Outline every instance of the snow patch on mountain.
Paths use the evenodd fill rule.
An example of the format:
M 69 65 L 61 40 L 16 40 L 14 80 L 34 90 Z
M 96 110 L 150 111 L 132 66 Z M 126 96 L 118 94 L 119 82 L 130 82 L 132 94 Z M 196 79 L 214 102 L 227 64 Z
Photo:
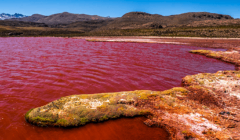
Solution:
M 3 14 L 0 14 L 0 20 L 10 19 L 15 18 L 20 18 L 27 17 L 27 16 L 17 13 L 13 14 L 13 15 L 5 13 L 1 13 Z

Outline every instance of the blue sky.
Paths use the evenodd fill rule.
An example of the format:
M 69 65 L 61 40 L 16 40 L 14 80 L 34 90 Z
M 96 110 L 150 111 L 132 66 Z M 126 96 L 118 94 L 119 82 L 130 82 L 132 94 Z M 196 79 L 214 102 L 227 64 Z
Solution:
M 141 11 L 153 14 L 170 15 L 183 13 L 188 12 L 210 12 L 214 13 L 227 14 L 232 16 L 235 18 L 240 18 L 240 0 L 198 0 L 200 1 L 192 0 L 184 0 L 180 1 L 176 0 L 119 0 L 60 0 L 0 0 L 0 13 L 11 13 L 9 14 L 20 13 L 26 15 L 30 15 L 38 13 L 38 14 L 49 15 L 57 13 L 66 12 L 82 14 L 82 13 L 86 14 L 95 15 L 115 17 L 119 17 L 128 12 L 135 11 Z

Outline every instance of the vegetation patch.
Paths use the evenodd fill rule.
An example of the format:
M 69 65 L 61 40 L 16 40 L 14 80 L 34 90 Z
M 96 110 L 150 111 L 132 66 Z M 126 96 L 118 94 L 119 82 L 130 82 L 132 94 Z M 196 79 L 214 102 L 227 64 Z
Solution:
M 234 64 L 237 66 L 240 66 L 240 55 L 239 51 L 234 50 L 224 51 L 219 51 L 203 50 L 191 50 L 190 53 L 199 54 L 204 55 L 208 57 L 222 60 L 222 61 Z
M 60 126 L 66 127 L 84 125 L 89 122 L 99 122 L 114 118 L 117 118 L 123 116 L 127 117 L 131 117 L 141 115 L 148 114 L 149 112 L 142 109 L 136 107 L 137 100 L 144 100 L 149 98 L 147 97 L 153 94 L 157 94 L 153 91 L 142 91 L 123 92 L 111 93 L 107 93 L 83 95 L 75 95 L 63 97 L 44 106 L 38 108 L 32 109 L 26 113 L 25 117 L 27 121 L 37 125 Z

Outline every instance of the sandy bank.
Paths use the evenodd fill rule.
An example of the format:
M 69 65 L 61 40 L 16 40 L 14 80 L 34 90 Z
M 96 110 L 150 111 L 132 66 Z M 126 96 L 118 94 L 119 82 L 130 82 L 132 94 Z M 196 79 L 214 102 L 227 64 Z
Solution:
M 111 42 L 132 42 L 147 43 L 151 43 L 170 44 L 174 44 L 179 45 L 179 44 L 183 45 L 194 46 L 203 47 L 218 48 L 231 49 L 235 50 L 240 51 L 240 47 L 239 42 L 240 42 L 240 38 L 210 38 L 190 37 L 167 37 L 147 36 L 132 36 L 118 37 L 113 36 L 109 37 L 74 37 L 77 39 L 85 39 L 89 41 Z

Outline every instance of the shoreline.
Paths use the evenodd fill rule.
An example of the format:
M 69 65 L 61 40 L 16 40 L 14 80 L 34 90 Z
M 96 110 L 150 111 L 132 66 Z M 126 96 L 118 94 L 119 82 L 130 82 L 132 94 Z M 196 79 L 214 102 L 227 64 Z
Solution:
M 193 46 L 211 48 L 220 48 L 229 50 L 233 50 L 240 51 L 240 46 L 239 44 L 240 38 L 212 38 L 186 37 L 159 37 L 149 36 L 151 37 L 145 36 L 118 36 L 120 37 L 112 36 L 107 36 L 105 37 L 72 37 L 75 39 L 85 39 L 86 41 L 95 42 L 124 42 L 143 43 L 154 43 L 165 44 L 182 45 Z
M 220 71 L 216 73 L 201 73 L 194 75 L 189 75 L 183 78 L 182 82 L 185 87 L 177 87 L 163 91 L 131 91 L 99 94 L 87 95 L 75 95 L 64 97 L 39 108 L 35 108 L 33 112 L 30 110 L 25 117 L 27 121 L 33 124 L 66 127 L 74 125 L 75 126 L 84 125 L 89 122 L 93 121 L 104 121 L 112 118 L 124 116 L 130 116 L 147 115 L 148 119 L 144 123 L 149 126 L 155 126 L 164 127 L 170 134 L 172 139 L 184 139 L 195 138 L 199 139 L 206 138 L 216 138 L 220 139 L 233 138 L 240 138 L 240 135 L 234 135 L 239 134 L 238 127 L 240 122 L 239 117 L 240 111 L 236 109 L 240 107 L 237 103 L 240 101 L 238 93 L 239 89 L 238 84 L 240 80 L 240 71 Z M 79 121 L 74 121 L 74 119 L 66 117 L 66 110 L 68 113 L 68 107 L 73 108 L 77 108 L 83 104 L 86 104 L 91 109 L 105 112 L 99 117 L 88 119 L 84 119 L 80 118 Z M 114 114 L 106 117 L 107 112 L 115 109 L 115 107 L 120 108 L 119 106 L 124 106 L 124 111 L 120 109 L 113 113 L 118 114 L 116 117 Z M 238 48 L 220 46 L 216 47 L 219 48 L 230 49 L 239 51 Z M 60 114 L 62 115 L 62 119 L 56 119 L 56 114 Z M 58 112 L 55 108 L 63 107 L 63 111 Z M 92 41 L 104 41 L 98 38 Z M 90 96 L 96 96 L 93 101 Z M 53 117 L 54 119 L 49 118 L 49 113 Z M 110 100 L 114 100 L 113 104 L 110 104 Z M 76 104 L 75 99 L 78 103 L 80 100 L 80 104 Z M 192 41 L 189 45 L 195 44 Z M 220 39 L 217 43 L 222 43 Z M 110 38 L 105 37 L 106 41 Z M 162 42 L 167 40 L 158 40 Z M 147 42 L 139 42 L 143 44 Z M 214 44 L 209 48 L 213 48 Z M 102 103 L 98 103 L 100 99 Z M 230 103 L 234 101 L 234 105 Z M 48 115 L 44 115 L 46 112 Z M 125 96 L 120 96 L 124 94 Z
M 220 39 L 220 40 L 222 39 L 226 40 L 224 39 L 229 40 L 240 40 L 240 38 L 232 38 L 216 37 L 185 37 L 171 36 L 173 37 L 165 36 L 80 36 L 78 37 L 68 37 L 71 38 L 158 38 L 163 39 L 168 38 L 172 39 L 170 38 L 183 39 Z
M 113 119 L 125 117 L 146 116 L 148 118 L 144 123 L 149 126 L 154 126 L 163 127 L 170 135 L 171 139 L 179 139 L 198 138 L 196 139 L 215 138 L 222 139 L 234 137 L 240 138 L 239 132 L 238 126 L 240 111 L 236 108 L 240 107 L 240 95 L 238 95 L 240 88 L 236 88 L 236 87 L 240 81 L 240 71 L 219 71 L 216 73 L 202 73 L 194 75 L 189 75 L 183 78 L 182 81 L 184 87 L 176 87 L 168 90 L 160 91 L 140 90 L 109 93 L 89 94 L 74 95 L 63 97 L 48 104 L 28 111 L 25 116 L 27 122 L 40 126 L 71 127 L 81 126 L 93 122 L 101 122 Z M 230 84 L 225 84 L 227 80 Z

